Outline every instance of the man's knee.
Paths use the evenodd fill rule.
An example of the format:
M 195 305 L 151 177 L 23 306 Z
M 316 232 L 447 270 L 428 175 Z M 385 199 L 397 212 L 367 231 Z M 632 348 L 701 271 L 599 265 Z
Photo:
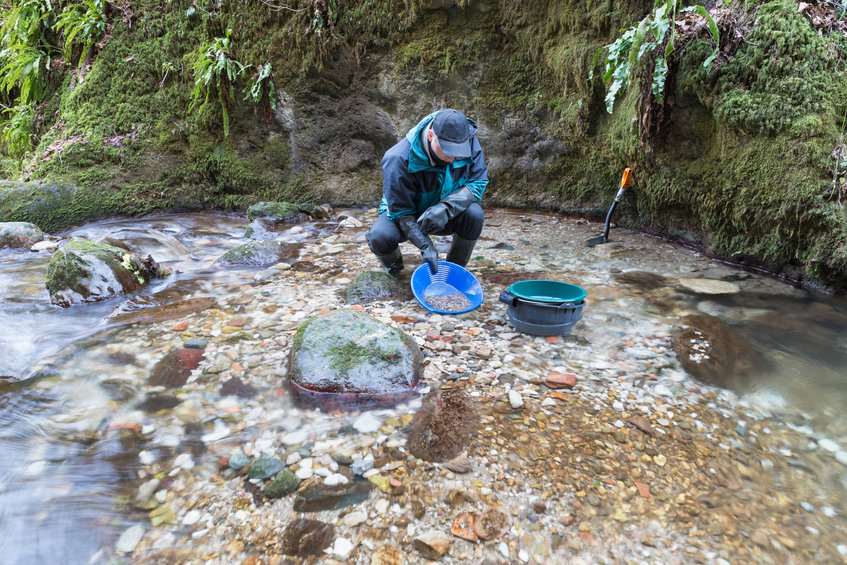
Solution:
M 399 243 L 400 235 L 399 231 L 394 223 L 381 215 L 366 234 L 366 239 L 371 250 L 375 254 L 379 256 L 387 255 L 396 249 Z
M 460 221 L 456 227 L 455 233 L 461 237 L 468 240 L 475 240 L 479 238 L 484 224 L 484 211 L 478 203 L 473 203 L 459 216 Z

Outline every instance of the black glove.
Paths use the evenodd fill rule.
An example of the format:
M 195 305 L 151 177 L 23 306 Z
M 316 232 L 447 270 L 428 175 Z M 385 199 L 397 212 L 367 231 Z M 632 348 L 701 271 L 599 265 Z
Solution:
M 442 231 L 448 222 L 456 216 L 464 211 L 473 203 L 474 197 L 472 192 L 467 186 L 462 188 L 449 194 L 439 202 L 422 213 L 418 219 L 418 221 L 424 233 L 428 234 Z
M 421 250 L 423 261 L 428 262 L 433 273 L 437 273 L 438 269 L 437 261 L 438 257 L 435 247 L 430 238 L 422 232 L 421 228 L 415 219 L 413 215 L 406 215 L 397 219 L 396 224 L 410 242 Z

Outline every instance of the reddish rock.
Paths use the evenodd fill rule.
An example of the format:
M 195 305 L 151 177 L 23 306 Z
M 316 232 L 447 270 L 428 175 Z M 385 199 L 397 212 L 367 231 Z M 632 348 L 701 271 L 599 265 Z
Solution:
M 501 537 L 509 529 L 509 520 L 507 515 L 495 509 L 490 509 L 475 519 L 473 523 L 473 528 L 478 537 L 484 540 L 489 540 Z
M 634 484 L 639 493 L 640 497 L 649 498 L 650 496 L 650 488 L 649 484 L 643 483 L 638 481 L 634 481 Z
M 451 533 L 460 538 L 473 542 L 477 542 L 479 538 L 475 533 L 473 528 L 475 519 L 475 515 L 470 512 L 461 512 L 456 518 L 451 528 Z
M 655 432 L 652 427 L 649 421 L 645 418 L 641 416 L 633 416 L 629 418 L 628 417 L 627 422 L 640 430 L 651 437 L 655 436 Z
M 196 369 L 199 365 L 204 356 L 203 350 L 197 349 L 185 348 L 172 351 L 168 353 L 156 363 L 151 372 L 148 382 L 149 386 L 164 386 L 168 388 L 177 388 L 185 384 L 192 370 Z
M 570 389 L 574 387 L 577 381 L 577 376 L 569 373 L 549 372 L 545 381 L 545 385 L 549 388 L 554 389 Z

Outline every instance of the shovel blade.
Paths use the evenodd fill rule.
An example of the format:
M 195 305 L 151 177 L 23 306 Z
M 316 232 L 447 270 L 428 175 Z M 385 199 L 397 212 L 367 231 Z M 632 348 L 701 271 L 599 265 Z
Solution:
M 586 242 L 586 246 L 590 246 L 589 247 L 605 243 L 609 240 L 607 236 L 600 236 L 598 237 L 592 238 L 587 240 Z

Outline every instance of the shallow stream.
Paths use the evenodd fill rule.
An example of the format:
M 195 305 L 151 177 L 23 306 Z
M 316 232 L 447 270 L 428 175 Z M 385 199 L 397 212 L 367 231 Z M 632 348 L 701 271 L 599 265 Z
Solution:
M 147 545 L 158 550 L 179 545 L 180 534 L 203 540 L 204 531 L 182 513 L 159 524 L 132 502 L 158 462 L 163 477 L 197 473 L 187 484 L 215 476 L 217 457 L 247 443 L 256 452 L 284 452 L 303 435 L 313 444 L 364 417 L 360 414 L 323 414 L 295 409 L 282 392 L 287 340 L 299 322 L 323 309 L 343 306 L 343 291 L 362 270 L 378 268 L 364 241 L 365 228 L 339 229 L 327 224 L 299 224 L 276 237 L 302 246 L 298 263 L 278 269 L 212 269 L 213 260 L 242 242 L 247 221 L 243 216 L 199 213 L 101 221 L 57 235 L 120 240 L 137 253 L 174 268 L 177 274 L 129 297 L 64 309 L 52 306 L 43 283 L 50 252 L 0 250 L 0 529 L 2 563 L 108 563 L 133 560 L 117 540 L 134 525 L 142 525 L 146 533 L 173 523 L 171 530 L 156 533 Z M 723 404 L 737 408 L 739 429 L 752 426 L 743 417 L 745 409 L 802 429 L 809 455 L 787 444 L 781 454 L 790 465 L 815 467 L 809 485 L 779 485 L 787 495 L 805 493 L 787 512 L 818 513 L 813 529 L 819 558 L 843 556 L 847 548 L 836 533 L 847 531 L 843 493 L 847 484 L 847 304 L 842 300 L 793 287 L 762 275 L 736 269 L 657 239 L 615 228 L 607 244 L 588 249 L 584 240 L 600 233 L 602 226 L 564 217 L 492 210 L 469 268 L 478 275 L 486 292 L 483 308 L 456 317 L 432 315 L 411 300 L 364 306 L 377 317 L 410 316 L 417 320 L 404 328 L 419 340 L 482 328 L 484 339 L 464 350 L 434 349 L 427 377 L 430 387 L 441 379 L 477 375 L 508 391 L 521 382 L 556 371 L 575 373 L 598 393 L 613 384 L 624 392 L 607 398 L 609 408 L 623 402 L 627 410 L 691 391 L 713 390 Z M 589 296 L 582 321 L 558 343 L 516 333 L 505 319 L 505 305 L 497 302 L 499 291 L 523 277 L 560 279 L 585 287 Z M 670 337 L 684 314 L 712 315 L 740 333 L 752 347 L 749 376 L 725 375 L 731 393 L 699 383 L 684 371 L 670 347 Z M 259 391 L 257 397 L 237 402 L 201 380 L 190 380 L 178 407 L 161 411 L 138 408 L 151 395 L 145 382 L 154 364 L 177 344 L 199 336 L 210 341 L 202 374 L 239 375 Z M 119 316 L 193 297 L 213 297 L 218 301 L 213 313 L 136 324 Z M 405 247 L 408 269 L 417 265 L 417 252 Z M 368 225 L 374 211 L 348 211 Z M 697 284 L 702 280 L 730 283 L 721 290 Z M 706 553 L 707 561 L 733 557 L 717 550 Z M 491 346 L 493 353 L 469 355 L 479 344 Z M 185 318 L 190 336 L 171 329 Z M 398 413 L 414 411 L 421 401 L 398 407 Z M 556 562 L 556 558 L 531 556 L 533 562 Z M 480 408 L 484 423 L 496 413 Z M 366 543 L 358 562 L 366 562 Z M 238 330 L 239 340 L 225 339 Z

